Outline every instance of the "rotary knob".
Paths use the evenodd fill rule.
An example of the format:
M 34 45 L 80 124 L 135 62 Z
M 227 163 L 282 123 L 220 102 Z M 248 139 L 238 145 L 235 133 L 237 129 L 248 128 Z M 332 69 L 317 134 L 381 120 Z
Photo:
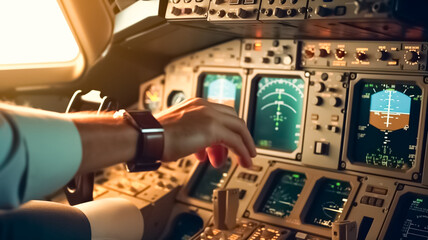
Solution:
M 275 16 L 279 18 L 283 18 L 286 17 L 286 10 L 279 8 L 275 8 L 274 13 Z
M 217 15 L 219 16 L 217 17 L 223 18 L 226 14 L 225 10 L 222 10 L 218 11 Z
M 325 89 L 325 85 L 323 83 L 319 82 L 318 82 L 316 83 L 315 83 L 314 87 L 316 92 L 323 92 Z
M 342 101 L 341 99 L 337 97 L 333 97 L 332 99 L 331 97 L 329 101 L 331 106 L 337 107 L 341 105 Z
M 360 61 L 363 61 L 367 59 L 367 54 L 363 52 L 357 52 L 355 55 L 356 59 Z
M 176 16 L 177 16 L 181 15 L 181 11 L 182 13 L 181 9 L 174 7 L 173 7 L 171 11 L 172 14 Z
M 244 9 L 240 8 L 239 8 L 238 12 L 238 16 L 241 18 L 245 18 L 244 19 L 249 17 L 250 16 L 250 12 Z
M 305 49 L 304 53 L 305 53 L 306 58 L 311 59 L 309 58 L 313 58 L 315 54 L 314 50 L 310 49 Z
M 380 61 L 384 61 L 388 59 L 389 57 L 389 53 L 384 50 L 378 50 L 376 54 L 376 58 Z
M 317 55 L 320 57 L 327 57 L 329 54 L 327 50 L 322 48 L 318 50 L 317 51 Z
M 405 57 L 406 62 L 413 63 L 417 62 L 419 59 L 419 54 L 415 51 L 407 51 L 405 54 L 404 59 Z
M 194 9 L 194 13 L 195 13 L 199 15 L 201 15 L 205 14 L 206 10 L 204 7 L 201 7 L 197 5 L 195 5 Z
M 315 14 L 316 14 L 322 17 L 326 17 L 331 15 L 332 14 L 332 10 L 329 8 L 324 7 L 320 6 L 318 6 L 315 10 Z
M 343 59 L 346 55 L 346 53 L 344 49 L 336 49 L 336 51 L 335 55 L 337 59 Z
M 322 104 L 323 103 L 323 99 L 321 97 L 317 96 L 312 99 L 312 104 L 318 106 Z

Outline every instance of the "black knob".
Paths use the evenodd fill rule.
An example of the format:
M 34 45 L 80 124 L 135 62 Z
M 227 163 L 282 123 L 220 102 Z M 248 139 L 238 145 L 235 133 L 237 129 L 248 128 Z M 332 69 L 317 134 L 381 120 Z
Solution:
M 176 16 L 182 15 L 181 14 L 181 9 L 174 7 L 173 7 L 171 11 L 172 14 Z
M 279 8 L 275 8 L 274 13 L 275 16 L 279 18 L 283 18 L 287 16 L 286 11 L 286 10 Z
M 300 7 L 298 10 L 298 12 L 302 14 L 306 13 L 307 9 L 306 7 Z
M 299 1 L 297 0 L 291 0 L 292 5 L 293 4 L 295 4 Z
M 376 58 L 381 61 L 384 61 L 388 59 L 389 57 L 389 53 L 384 50 L 378 50 L 376 54 Z
M 226 14 L 225 10 L 220 10 L 217 15 L 221 18 L 223 18 Z
M 314 57 L 315 54 L 313 50 L 309 49 L 307 49 L 304 51 L 306 58 L 310 58 Z
M 192 13 L 192 9 L 190 8 L 184 8 L 183 13 L 186 14 L 191 14 Z
M 320 105 L 323 103 L 323 99 L 321 97 L 317 96 L 312 99 L 312 104 L 315 105 L 319 106 Z
M 228 12 L 227 15 L 229 18 L 237 18 L 237 16 L 235 12 Z
M 270 9 L 263 9 L 262 8 L 261 13 L 267 16 L 272 16 L 273 12 L 273 10 L 269 8 Z
M 319 82 L 318 82 L 316 83 L 315 83 L 314 87 L 316 92 L 323 92 L 325 89 L 325 85 L 323 83 Z
M 274 3 L 274 0 L 268 0 L 268 4 L 271 5 Z
M 281 5 L 282 4 L 285 4 L 286 2 L 286 0 L 280 0 Z
M 265 58 L 262 59 L 262 62 L 266 64 L 268 64 L 270 61 L 270 59 L 265 57 Z
M 218 5 L 223 3 L 225 1 L 223 0 L 215 0 L 215 4 Z
M 238 12 L 238 16 L 241 18 L 246 18 L 250 17 L 250 12 L 244 9 L 240 8 L 239 8 Z
M 322 17 L 330 16 L 332 14 L 332 10 L 328 8 L 320 6 L 318 6 L 315 10 L 315 14 L 316 14 Z
M 327 50 L 322 48 L 318 50 L 317 51 L 317 55 L 320 57 L 327 57 L 329 54 Z
M 291 17 L 293 17 L 297 14 L 297 10 L 295 9 L 288 9 L 287 11 L 287 15 Z
M 386 8 L 385 4 L 380 2 L 376 2 L 375 4 L 374 2 L 371 8 L 372 12 L 376 13 L 380 13 L 385 11 L 386 9 Z
M 340 59 L 344 58 L 346 54 L 345 50 L 340 49 L 336 49 L 336 53 L 335 54 L 338 59 Z
M 355 54 L 357 60 L 363 61 L 367 59 L 367 54 L 366 54 L 363 52 L 357 52 L 356 55 Z
M 404 57 L 407 62 L 413 63 L 418 61 L 419 59 L 419 54 L 415 51 L 408 51 L 406 52 Z
M 244 57 L 244 62 L 247 63 L 251 63 L 252 59 L 249 57 Z
M 201 15 L 205 14 L 206 10 L 204 7 L 201 7 L 197 5 L 195 5 L 194 9 L 194 13 L 195 13 L 199 15 Z

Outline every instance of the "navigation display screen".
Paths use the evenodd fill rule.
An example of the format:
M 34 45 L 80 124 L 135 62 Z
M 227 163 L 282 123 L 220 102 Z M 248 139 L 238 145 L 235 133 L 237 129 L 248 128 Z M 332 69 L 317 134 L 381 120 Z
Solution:
M 304 80 L 299 77 L 262 77 L 258 82 L 256 86 L 255 107 L 252 128 L 252 134 L 255 142 L 258 147 L 262 148 L 278 150 L 286 152 L 292 152 L 298 148 L 301 137 L 300 135 L 301 129 L 304 100 L 305 84 Z
M 203 74 L 204 77 L 202 81 L 202 98 L 207 99 L 208 101 L 227 105 L 233 107 L 238 112 L 239 110 L 241 97 L 242 85 L 242 79 L 240 75 L 236 74 L 213 74 L 209 73 L 207 74 Z
M 268 189 L 260 208 L 259 207 L 258 211 L 274 216 L 283 218 L 289 216 L 304 186 L 306 180 L 306 176 L 301 173 L 282 170 L 271 175 L 268 181 L 269 185 L 265 185 Z
M 416 155 L 418 131 L 422 99 L 422 90 L 417 85 L 411 84 L 398 84 L 394 81 L 362 80 L 359 87 L 356 91 L 354 97 L 354 110 L 352 118 L 356 118 L 355 121 L 350 147 L 350 154 L 349 158 L 353 161 L 381 167 L 397 169 L 409 169 L 414 165 Z
M 305 218 L 305 222 L 310 224 L 317 225 L 325 227 L 331 227 L 333 222 L 339 218 L 345 204 L 351 191 L 351 187 L 349 183 L 342 181 L 330 179 L 324 179 L 320 185 L 318 190 L 307 214 Z
M 208 162 L 204 164 L 203 169 L 199 174 L 199 178 L 195 182 L 190 191 L 189 196 L 193 197 L 200 200 L 207 202 L 212 202 L 213 190 L 221 186 L 225 178 L 227 178 L 228 172 L 231 166 L 231 161 L 229 157 L 225 164 L 221 168 L 217 169 L 215 168 Z
M 400 199 L 397 205 L 396 211 L 389 226 L 385 239 L 398 239 L 402 240 L 406 239 L 419 240 L 428 240 L 428 196 L 420 194 L 412 193 L 405 193 Z

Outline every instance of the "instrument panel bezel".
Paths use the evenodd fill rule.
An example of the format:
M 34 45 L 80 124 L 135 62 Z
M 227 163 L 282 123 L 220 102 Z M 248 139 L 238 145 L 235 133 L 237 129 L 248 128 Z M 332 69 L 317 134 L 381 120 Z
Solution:
M 331 237 L 331 228 L 324 227 L 306 223 L 304 220 L 312 203 L 317 195 L 320 183 L 325 179 L 329 179 L 345 181 L 349 182 L 352 188 L 348 198 L 347 202 L 343 207 L 342 213 L 338 219 L 339 222 L 345 220 L 349 213 L 360 187 L 361 183 L 358 176 L 325 171 L 307 168 L 301 166 L 293 165 L 277 162 L 273 162 L 269 169 L 267 171 L 259 186 L 261 186 L 255 193 L 253 198 L 247 208 L 247 211 L 250 219 L 254 219 L 259 221 L 290 228 L 301 230 L 301 231 L 314 233 L 326 237 Z M 289 216 L 283 218 L 274 216 L 258 211 L 259 204 L 266 196 L 269 186 L 266 185 L 272 173 L 277 170 L 283 170 L 301 173 L 306 175 L 306 181 L 298 198 Z
M 394 174 L 395 177 L 408 180 L 419 181 L 421 177 L 422 157 L 424 143 L 425 123 L 426 119 L 427 103 L 428 85 L 424 83 L 424 76 L 398 75 L 387 75 L 358 73 L 355 80 L 350 80 L 350 85 L 346 117 L 342 156 L 342 161 L 344 161 L 346 169 L 366 173 L 387 176 Z M 347 156 L 350 152 L 349 147 L 352 145 L 351 132 L 352 127 L 356 118 L 352 118 L 356 111 L 353 107 L 354 95 L 357 89 L 356 86 L 359 82 L 364 80 L 375 80 L 386 81 L 390 80 L 395 81 L 398 83 L 411 83 L 417 85 L 422 91 L 423 98 L 421 103 L 421 107 L 419 117 L 418 135 L 416 145 L 417 143 L 416 151 L 415 164 L 410 169 L 404 170 L 398 170 L 378 167 L 362 163 L 354 162 Z M 418 175 L 419 179 L 414 179 L 414 174 Z

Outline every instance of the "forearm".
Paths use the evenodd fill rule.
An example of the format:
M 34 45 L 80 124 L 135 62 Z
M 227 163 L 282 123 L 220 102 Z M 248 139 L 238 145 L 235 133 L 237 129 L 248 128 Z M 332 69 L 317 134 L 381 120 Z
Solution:
M 119 163 L 129 161 L 135 156 L 137 143 L 138 134 L 136 130 L 122 118 L 113 118 L 113 113 L 107 113 L 99 115 L 88 113 L 77 113 L 68 115 L 72 119 L 78 130 L 81 138 L 83 154 L 81 164 L 77 174 L 90 172 L 109 166 Z

